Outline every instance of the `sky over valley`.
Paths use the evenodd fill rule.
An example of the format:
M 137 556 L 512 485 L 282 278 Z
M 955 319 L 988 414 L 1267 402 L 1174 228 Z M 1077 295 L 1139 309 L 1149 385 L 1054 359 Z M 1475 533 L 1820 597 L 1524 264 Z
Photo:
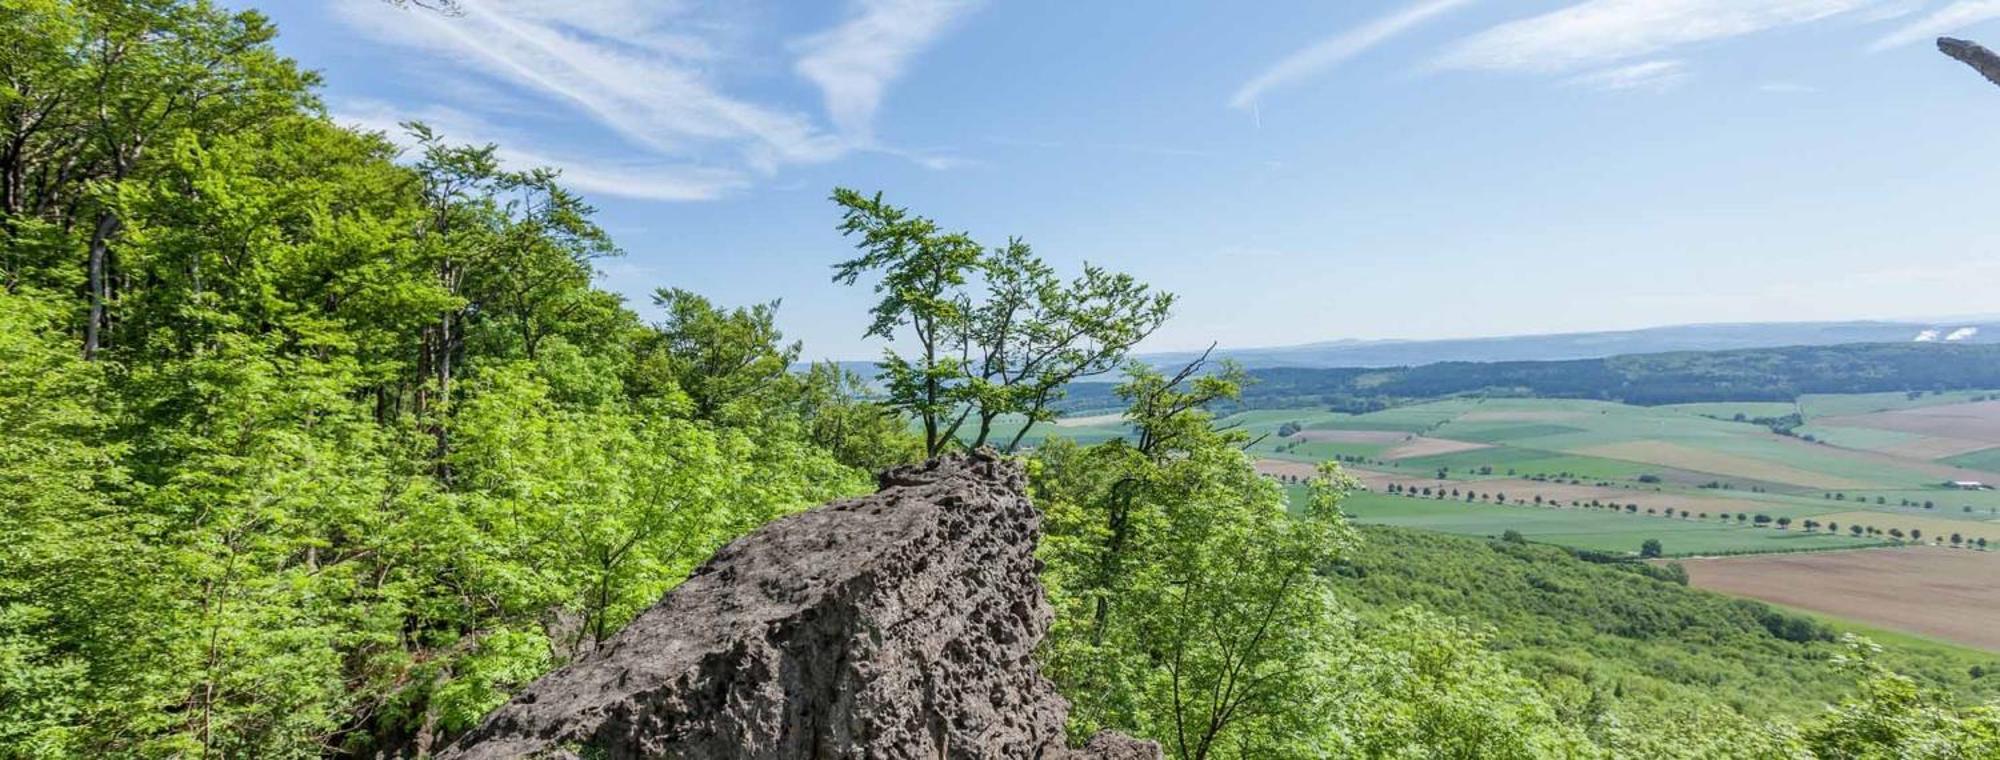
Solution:
M 654 287 L 686 287 L 732 305 L 782 299 L 781 326 L 815 358 L 873 358 L 880 348 L 862 338 L 872 293 L 830 283 L 831 265 L 852 253 L 827 194 L 838 185 L 875 192 L 994 246 L 1019 235 L 1063 271 L 1104 264 L 1181 295 L 1177 315 L 1144 349 L 1277 345 L 1343 338 L 1424 338 L 1615 329 L 1692 322 L 1889 318 L 1994 313 L 2000 273 L 2000 91 L 1932 47 L 1942 33 L 2000 46 L 2000 0 L 1449 0 L 1085 3 L 954 0 L 563 0 L 460 0 L 451 14 L 371 0 L 300 0 L 252 4 L 278 21 L 280 50 L 325 75 L 325 107 L 339 121 L 403 138 L 399 122 L 420 120 L 454 141 L 496 144 L 511 167 L 552 166 L 591 200 L 626 254 L 601 264 L 600 280 L 644 312 Z

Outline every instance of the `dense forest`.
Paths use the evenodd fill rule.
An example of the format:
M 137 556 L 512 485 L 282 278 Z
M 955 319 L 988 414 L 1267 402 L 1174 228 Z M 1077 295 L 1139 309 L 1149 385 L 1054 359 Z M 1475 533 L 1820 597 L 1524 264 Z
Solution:
M 418 123 L 407 126 L 414 149 L 331 122 L 316 98 L 317 77 L 275 53 L 268 21 L 197 0 L 0 0 L 0 540 L 0 757 L 426 757 L 527 682 L 600 644 L 725 542 L 777 516 L 868 488 L 872 470 L 973 444 L 1015 449 L 1021 433 L 995 434 L 999 417 L 1049 420 L 1077 379 L 1122 371 L 1106 392 L 1126 410 L 1134 432 L 1098 447 L 1056 443 L 1028 455 L 1057 625 L 1043 648 L 1046 670 L 1075 702 L 1078 735 L 1109 725 L 1160 741 L 1174 757 L 1976 757 L 2000 752 L 2000 716 L 1950 693 L 1960 682 L 1891 672 L 1914 662 L 1851 643 L 1837 656 L 1791 662 L 1832 709 L 1761 714 L 1754 672 L 1714 671 L 1742 701 L 1675 693 L 1679 715 L 1624 696 L 1620 679 L 1553 679 L 1559 650 L 1525 621 L 1451 600 L 1510 554 L 1460 549 L 1462 573 L 1411 576 L 1393 592 L 1343 591 L 1356 567 L 1388 579 L 1381 539 L 1347 526 L 1338 505 L 1350 482 L 1329 464 L 1296 514 L 1278 485 L 1251 470 L 1241 433 L 1217 429 L 1211 408 L 1237 401 L 1245 376 L 1195 363 L 1170 373 L 1126 362 L 1127 352 L 1167 318 L 1174 300 L 1125 275 L 1091 268 L 1064 280 L 1019 240 L 991 248 L 868 194 L 835 191 L 827 244 L 834 283 L 874 289 L 870 333 L 891 346 L 873 384 L 830 365 L 793 372 L 800 349 L 777 331 L 775 305 L 724 306 L 672 286 L 657 290 L 652 322 L 594 284 L 596 262 L 619 251 L 556 172 L 501 166 L 494 147 L 458 145 Z M 1731 609 L 1645 634 L 1772 648 Z M 1636 599 L 1661 581 L 1633 574 L 1623 588 Z
M 1855 344 L 1623 355 L 1606 358 L 1555 361 L 1449 362 L 1398 368 L 1274 368 L 1252 370 L 1240 404 L 1244 408 L 1325 408 L 1359 414 L 1411 401 L 1465 395 L 1592 399 L 1643 405 L 1735 401 L 1791 401 L 1801 395 L 2000 388 L 2000 344 L 1913 343 Z M 1072 387 L 1067 409 L 1098 410 L 1117 406 L 1107 385 L 1087 383 Z

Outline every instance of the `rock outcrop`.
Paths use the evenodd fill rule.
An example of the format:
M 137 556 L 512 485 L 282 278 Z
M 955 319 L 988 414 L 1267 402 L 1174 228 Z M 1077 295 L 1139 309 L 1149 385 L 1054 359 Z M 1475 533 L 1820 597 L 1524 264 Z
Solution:
M 1972 67 L 1996 85 L 2000 85 L 2000 56 L 1980 45 L 1966 40 L 1942 37 L 1936 42 L 1941 52 Z
M 1160 757 L 1158 746 L 1106 732 L 1078 750 L 1065 746 L 1067 703 L 1038 671 L 1032 653 L 1053 618 L 1037 578 L 1039 516 L 1024 495 L 1025 479 L 1019 464 L 982 452 L 889 471 L 873 496 L 835 503 L 779 520 L 729 545 L 600 649 L 534 683 L 442 754 L 460 760 L 499 758 L 1019 758 L 1137 760 Z

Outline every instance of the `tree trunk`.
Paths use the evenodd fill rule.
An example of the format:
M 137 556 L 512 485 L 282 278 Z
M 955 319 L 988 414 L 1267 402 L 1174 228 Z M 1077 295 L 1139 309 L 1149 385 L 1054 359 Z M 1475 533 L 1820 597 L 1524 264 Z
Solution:
M 85 328 L 83 355 L 86 360 L 94 359 L 102 344 L 106 304 L 109 294 L 107 271 L 108 248 L 110 237 L 116 233 L 119 223 L 115 215 L 109 211 L 104 211 L 100 215 L 88 247 L 87 280 L 89 307 Z

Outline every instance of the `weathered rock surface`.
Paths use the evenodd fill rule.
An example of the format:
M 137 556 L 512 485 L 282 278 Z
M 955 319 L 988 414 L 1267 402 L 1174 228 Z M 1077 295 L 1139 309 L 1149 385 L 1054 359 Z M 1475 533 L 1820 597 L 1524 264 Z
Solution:
M 1980 45 L 1970 41 L 1945 37 L 1940 37 L 1937 43 L 1940 51 L 1953 58 L 1969 65 L 1995 84 L 2000 86 L 2000 56 Z
M 1160 757 L 1158 746 L 1107 732 L 1080 749 L 1066 748 L 1063 730 L 1068 704 L 1037 670 L 1032 653 L 1053 617 L 1037 579 L 1038 515 L 1024 495 L 1024 475 L 1018 464 L 981 452 L 885 473 L 879 493 L 784 518 L 725 547 L 689 579 L 591 655 L 538 680 L 442 755 L 463 760 L 522 757 L 579 758 L 1019 758 L 1137 760 Z

